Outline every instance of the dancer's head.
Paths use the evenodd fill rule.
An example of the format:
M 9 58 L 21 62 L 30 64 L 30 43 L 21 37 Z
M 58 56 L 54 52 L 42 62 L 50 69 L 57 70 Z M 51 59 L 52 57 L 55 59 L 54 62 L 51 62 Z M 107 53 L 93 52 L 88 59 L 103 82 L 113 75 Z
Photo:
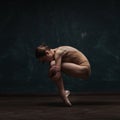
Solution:
M 44 44 L 42 44 L 37 47 L 35 53 L 36 51 L 35 55 L 36 53 L 36 58 L 39 59 L 40 62 L 49 62 L 53 60 L 54 54 L 51 49 L 52 48 L 50 48 L 46 45 Z

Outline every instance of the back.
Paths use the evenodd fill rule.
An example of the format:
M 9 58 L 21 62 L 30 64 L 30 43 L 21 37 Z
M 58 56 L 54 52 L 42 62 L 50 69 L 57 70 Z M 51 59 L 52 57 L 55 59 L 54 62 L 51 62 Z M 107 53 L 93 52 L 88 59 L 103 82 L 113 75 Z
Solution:
M 79 64 L 79 65 L 85 62 L 87 62 L 89 64 L 88 60 L 84 54 L 75 48 L 70 46 L 62 46 L 58 48 L 58 49 L 62 51 L 62 62 L 69 62 L 77 64 Z

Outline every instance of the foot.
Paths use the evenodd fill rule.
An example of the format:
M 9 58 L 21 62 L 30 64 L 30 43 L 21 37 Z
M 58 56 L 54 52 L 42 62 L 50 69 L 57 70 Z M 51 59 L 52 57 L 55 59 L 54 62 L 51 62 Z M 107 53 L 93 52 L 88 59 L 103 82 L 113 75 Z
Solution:
M 66 98 L 63 100 L 66 106 L 71 107 L 72 105 L 69 99 L 67 98 Z
M 72 106 L 72 105 L 69 99 L 68 98 L 69 94 L 70 96 L 70 91 L 69 90 L 65 90 L 65 91 L 64 95 L 61 95 L 62 98 L 64 103 L 68 106 Z
M 65 94 L 67 98 L 70 94 L 70 91 L 69 90 L 65 90 Z

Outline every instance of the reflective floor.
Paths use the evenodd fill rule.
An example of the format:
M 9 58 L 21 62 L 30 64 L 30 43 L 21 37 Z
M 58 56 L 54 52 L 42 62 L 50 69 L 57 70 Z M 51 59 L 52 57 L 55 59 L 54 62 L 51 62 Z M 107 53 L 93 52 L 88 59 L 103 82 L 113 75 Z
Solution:
M 71 106 L 73 107 L 68 107 L 64 106 L 64 105 L 58 95 L 51 95 L 31 96 L 1 96 L 0 99 L 0 120 L 120 120 L 120 95 L 72 95 L 72 93 L 70 97 L 69 97 L 73 105 Z

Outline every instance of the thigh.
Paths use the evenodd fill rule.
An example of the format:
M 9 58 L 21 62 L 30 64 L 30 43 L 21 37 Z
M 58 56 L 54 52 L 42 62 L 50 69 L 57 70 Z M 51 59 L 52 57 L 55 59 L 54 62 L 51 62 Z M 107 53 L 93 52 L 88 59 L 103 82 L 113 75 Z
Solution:
M 67 74 L 74 77 L 86 79 L 88 78 L 90 74 L 90 70 L 89 66 L 84 66 L 86 65 L 82 66 L 84 65 L 79 65 L 72 63 L 62 63 L 61 68 L 62 66 L 62 71 Z

